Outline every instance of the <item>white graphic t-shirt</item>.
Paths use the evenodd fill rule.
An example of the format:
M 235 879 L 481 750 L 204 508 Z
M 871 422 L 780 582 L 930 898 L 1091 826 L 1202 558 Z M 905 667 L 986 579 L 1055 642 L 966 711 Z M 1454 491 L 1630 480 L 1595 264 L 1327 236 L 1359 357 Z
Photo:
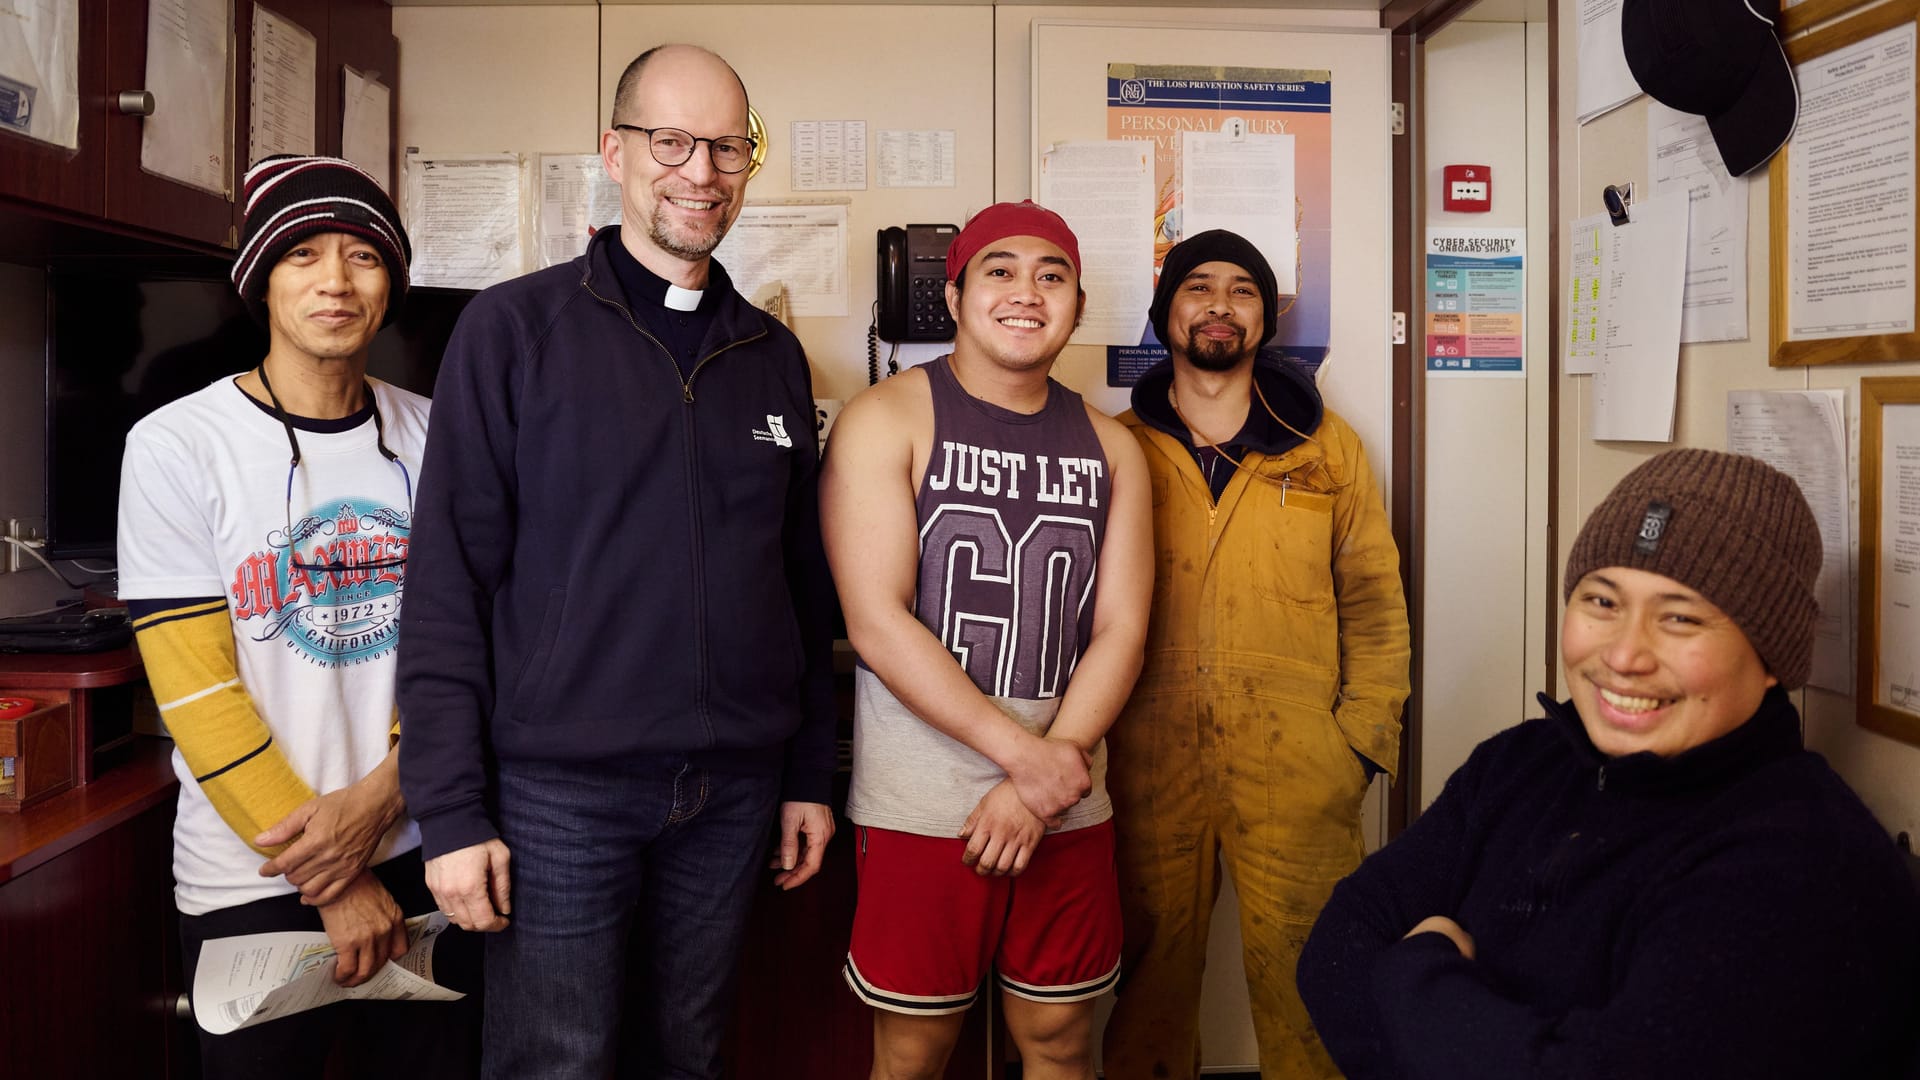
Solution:
M 429 399 L 369 379 L 394 463 L 378 452 L 372 417 L 346 431 L 295 430 L 302 458 L 289 479 L 291 452 L 282 423 L 225 378 L 144 418 L 128 436 L 123 468 L 118 539 L 119 595 L 129 600 L 225 596 L 233 626 L 239 680 L 294 771 L 318 794 L 340 790 L 372 771 L 389 752 L 404 565 L 340 571 L 323 567 L 375 564 L 405 557 L 411 525 L 411 484 L 417 479 L 427 431 Z M 174 831 L 175 902 L 182 914 L 200 914 L 294 891 L 284 879 L 258 876 L 263 859 L 214 810 L 176 749 L 172 761 L 182 787 Z M 372 860 L 376 864 L 419 845 L 417 826 L 405 817 L 383 839 Z

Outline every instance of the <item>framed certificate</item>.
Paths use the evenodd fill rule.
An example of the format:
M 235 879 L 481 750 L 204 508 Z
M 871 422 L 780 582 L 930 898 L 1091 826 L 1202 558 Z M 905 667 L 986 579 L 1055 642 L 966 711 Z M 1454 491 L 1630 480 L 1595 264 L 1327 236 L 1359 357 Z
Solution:
M 1920 0 L 1892 0 L 1808 36 L 1785 43 L 1801 96 L 1798 124 L 1788 143 L 1774 156 L 1770 168 L 1770 363 L 1776 367 L 1897 360 L 1920 354 L 1920 264 L 1915 263 L 1918 232 L 1915 120 L 1920 119 Z
M 1920 377 L 1861 379 L 1860 472 L 1860 602 L 1858 608 L 1858 678 L 1856 686 L 1858 724 L 1909 743 L 1920 744 Z

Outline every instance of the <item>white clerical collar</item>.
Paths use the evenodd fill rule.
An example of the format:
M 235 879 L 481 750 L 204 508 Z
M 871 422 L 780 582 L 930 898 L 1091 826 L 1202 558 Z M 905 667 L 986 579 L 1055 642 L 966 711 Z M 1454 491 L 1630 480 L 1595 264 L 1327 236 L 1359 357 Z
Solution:
M 671 310 L 689 312 L 698 309 L 705 290 L 689 290 L 670 283 L 667 286 L 664 302 L 665 307 Z

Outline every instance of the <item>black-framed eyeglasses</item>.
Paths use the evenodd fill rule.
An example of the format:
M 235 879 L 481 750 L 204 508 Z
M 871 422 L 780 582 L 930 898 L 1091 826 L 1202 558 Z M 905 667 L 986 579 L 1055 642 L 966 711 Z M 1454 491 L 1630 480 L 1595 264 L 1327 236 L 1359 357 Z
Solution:
M 741 136 L 725 136 L 714 138 L 696 137 L 683 130 L 669 127 L 646 128 L 634 125 L 617 123 L 612 126 L 617 130 L 637 132 L 648 136 L 651 155 L 661 165 L 671 167 L 683 165 L 691 159 L 699 143 L 709 143 L 709 154 L 715 169 L 726 174 L 740 173 L 749 167 L 756 144 L 753 139 Z
M 289 442 L 291 453 L 285 496 L 285 516 L 289 566 L 302 571 L 338 573 L 389 569 L 405 565 L 406 555 L 368 560 L 349 564 L 336 560 L 324 562 L 302 562 L 299 544 L 324 528 L 325 521 L 316 515 L 304 515 L 297 535 L 291 516 L 291 494 L 295 473 L 302 460 L 302 454 L 289 418 L 272 387 L 262 364 L 257 370 L 263 387 L 267 393 L 276 417 L 281 421 Z M 397 467 L 402 475 L 407 501 L 407 521 L 412 521 L 413 499 L 410 473 L 402 459 L 385 444 L 382 419 L 371 385 L 366 385 L 365 394 L 373 416 L 378 452 Z

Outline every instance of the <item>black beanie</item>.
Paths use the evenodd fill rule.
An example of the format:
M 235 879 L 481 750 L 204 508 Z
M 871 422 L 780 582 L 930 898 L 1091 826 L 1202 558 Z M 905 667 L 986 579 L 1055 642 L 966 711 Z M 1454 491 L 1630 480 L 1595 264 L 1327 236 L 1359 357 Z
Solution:
M 231 273 L 233 283 L 258 324 L 268 325 L 265 298 L 271 270 L 297 242 L 318 233 L 341 232 L 366 240 L 378 249 L 389 278 L 389 298 L 382 326 L 392 320 L 407 291 L 410 246 L 393 201 L 368 172 L 342 158 L 275 154 L 260 161 L 245 173 L 242 241 Z
M 1168 343 L 1167 321 L 1174 293 L 1186 277 L 1197 267 L 1208 262 L 1221 261 L 1239 266 L 1255 279 L 1263 302 L 1264 328 L 1259 343 L 1263 346 L 1276 335 L 1279 304 L 1277 280 L 1267 260 L 1251 242 L 1233 232 L 1217 229 L 1200 233 L 1177 244 L 1166 254 L 1149 311 L 1150 323 L 1162 344 Z

